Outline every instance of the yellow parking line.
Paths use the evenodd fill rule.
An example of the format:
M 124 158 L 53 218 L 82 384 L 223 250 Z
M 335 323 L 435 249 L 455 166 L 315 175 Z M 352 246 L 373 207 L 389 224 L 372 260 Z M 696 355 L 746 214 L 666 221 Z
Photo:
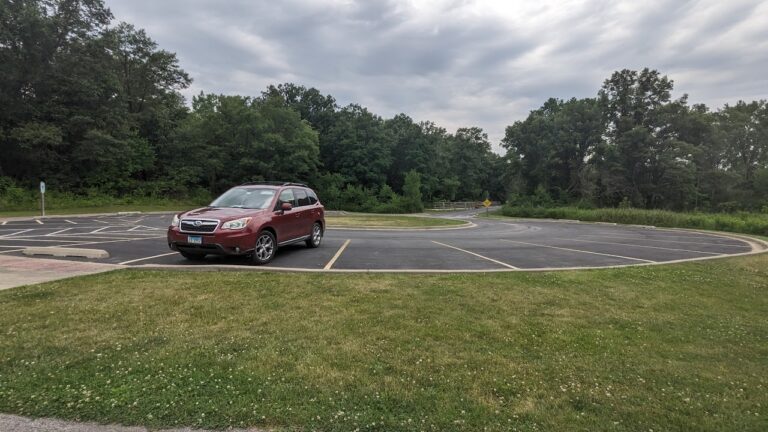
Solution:
M 326 265 L 323 270 L 328 270 L 332 268 L 332 267 L 347 247 L 351 241 L 350 239 L 347 239 L 342 245 L 336 253 Z
M 509 264 L 484 256 L 467 250 L 463 249 L 450 245 L 435 241 L 431 241 L 434 243 L 440 245 L 457 250 L 495 263 L 511 269 L 518 269 L 518 267 L 513 266 Z

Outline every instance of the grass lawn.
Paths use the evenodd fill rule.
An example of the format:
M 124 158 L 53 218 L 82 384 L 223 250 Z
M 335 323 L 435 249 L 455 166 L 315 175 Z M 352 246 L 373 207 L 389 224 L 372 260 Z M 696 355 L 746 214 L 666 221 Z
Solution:
M 128 204 L 88 207 L 78 207 L 46 210 L 46 215 L 69 215 L 84 214 L 113 213 L 129 211 L 140 211 L 144 212 L 165 211 L 178 211 L 191 209 L 201 206 L 199 204 L 183 203 L 169 203 L 165 204 L 136 204 L 134 205 Z M 34 211 L 25 210 L 15 211 L 6 211 L 0 210 L 0 218 L 7 217 L 41 216 L 39 211 Z
M 0 412 L 160 427 L 179 425 L 204 427 L 257 426 L 291 430 L 464 431 L 552 430 L 615 431 L 681 430 L 768 431 L 768 254 L 674 265 L 571 272 L 433 275 L 375 274 L 285 274 L 242 272 L 169 272 L 128 270 L 61 281 L 0 292 Z
M 326 216 L 326 221 L 329 227 L 362 227 L 385 228 L 418 228 L 441 227 L 446 227 L 462 225 L 467 222 L 459 220 L 426 217 L 410 216 L 353 214 L 352 215 L 332 216 Z

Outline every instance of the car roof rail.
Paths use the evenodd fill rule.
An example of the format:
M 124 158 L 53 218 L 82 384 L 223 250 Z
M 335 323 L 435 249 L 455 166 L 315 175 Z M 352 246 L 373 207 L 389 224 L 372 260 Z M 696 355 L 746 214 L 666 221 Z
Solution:
M 303 183 L 292 182 L 276 181 L 257 181 L 255 182 L 247 182 L 240 185 L 241 186 L 267 185 L 274 186 L 292 186 L 309 187 Z

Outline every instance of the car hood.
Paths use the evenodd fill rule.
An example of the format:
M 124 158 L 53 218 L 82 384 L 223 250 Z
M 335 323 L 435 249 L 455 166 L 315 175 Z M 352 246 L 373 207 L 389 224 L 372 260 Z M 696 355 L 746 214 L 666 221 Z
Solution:
M 230 220 L 245 217 L 254 216 L 258 214 L 263 214 L 267 210 L 259 209 L 232 208 L 210 207 L 204 207 L 185 212 L 180 215 L 181 218 L 203 218 L 223 220 Z

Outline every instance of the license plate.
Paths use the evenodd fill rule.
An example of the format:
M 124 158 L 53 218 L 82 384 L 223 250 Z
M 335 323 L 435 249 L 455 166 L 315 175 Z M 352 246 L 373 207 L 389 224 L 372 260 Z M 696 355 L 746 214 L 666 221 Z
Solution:
M 195 244 L 199 245 L 202 244 L 202 236 L 188 236 L 188 243 L 191 244 Z

